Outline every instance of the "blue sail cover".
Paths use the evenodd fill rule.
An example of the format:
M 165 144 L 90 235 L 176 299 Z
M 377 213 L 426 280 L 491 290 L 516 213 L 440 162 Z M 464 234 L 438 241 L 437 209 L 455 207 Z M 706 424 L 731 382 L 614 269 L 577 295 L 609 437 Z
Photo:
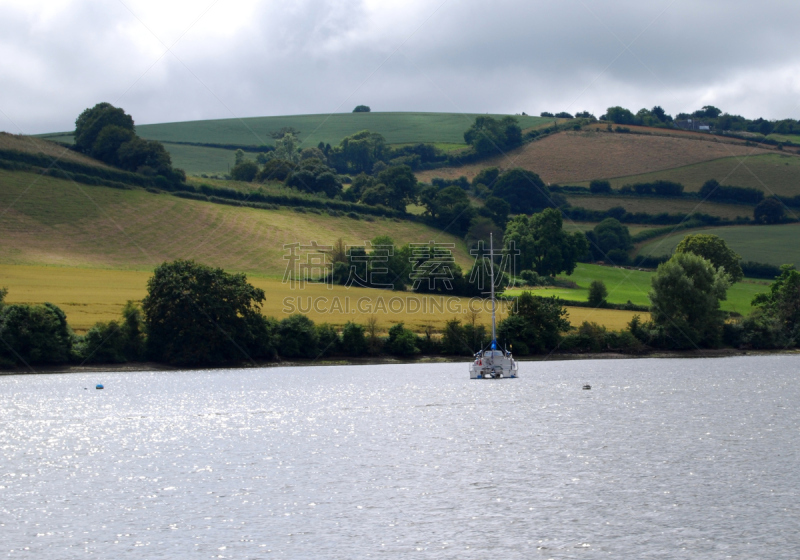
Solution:
M 492 350 L 496 350 L 497 348 L 496 340 L 493 340 L 491 346 Z

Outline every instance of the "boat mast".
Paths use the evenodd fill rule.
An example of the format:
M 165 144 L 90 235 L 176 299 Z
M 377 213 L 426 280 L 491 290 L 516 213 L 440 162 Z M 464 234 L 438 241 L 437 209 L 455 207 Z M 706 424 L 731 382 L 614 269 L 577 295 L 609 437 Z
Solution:
M 495 315 L 496 305 L 494 291 L 493 255 L 493 235 L 490 231 L 490 267 L 491 289 L 492 313 L 492 350 L 496 349 L 496 322 Z

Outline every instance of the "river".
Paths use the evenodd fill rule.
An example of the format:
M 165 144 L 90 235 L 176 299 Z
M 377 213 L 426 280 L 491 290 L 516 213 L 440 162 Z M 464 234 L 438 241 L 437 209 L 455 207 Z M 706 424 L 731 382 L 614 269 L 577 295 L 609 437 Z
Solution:
M 664 359 L 522 362 L 519 380 L 469 381 L 467 363 L 0 376 L 0 554 L 10 558 L 62 559 L 92 556 L 100 558 L 660 558 L 797 558 L 800 550 L 800 444 L 800 389 L 797 377 L 800 356 L 766 356 L 713 359 Z

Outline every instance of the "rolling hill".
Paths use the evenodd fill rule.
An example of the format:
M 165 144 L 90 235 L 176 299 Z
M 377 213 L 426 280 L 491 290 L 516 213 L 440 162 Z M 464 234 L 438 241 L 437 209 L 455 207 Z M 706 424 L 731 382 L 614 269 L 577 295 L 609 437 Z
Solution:
M 244 146 L 274 145 L 271 134 L 289 126 L 296 130 L 303 147 L 315 147 L 321 142 L 337 146 L 344 137 L 366 129 L 381 134 L 389 144 L 427 143 L 442 144 L 444 149 L 452 149 L 454 145 L 466 146 L 463 135 L 474 121 L 477 114 L 440 113 L 405 113 L 372 112 L 368 113 L 338 113 L 327 115 L 304 115 L 211 120 L 138 125 L 136 131 L 142 138 L 161 141 L 171 154 L 174 165 L 192 174 L 209 173 L 225 173 L 233 162 L 233 150 L 187 145 L 181 143 L 210 144 L 226 144 Z M 554 119 L 526 116 L 516 116 L 522 129 L 527 129 L 551 123 Z M 40 135 L 50 140 L 72 143 L 72 132 Z M 490 115 L 499 118 L 507 115 Z
M 767 263 L 777 266 L 784 264 L 793 264 L 800 267 L 800 245 L 797 241 L 800 236 L 800 224 L 786 224 L 766 226 L 742 226 L 722 227 L 678 233 L 674 235 L 652 241 L 641 247 L 638 254 L 648 256 L 659 256 L 671 254 L 679 242 L 689 233 L 709 233 L 722 237 L 730 247 L 740 255 L 744 261 L 751 261 Z

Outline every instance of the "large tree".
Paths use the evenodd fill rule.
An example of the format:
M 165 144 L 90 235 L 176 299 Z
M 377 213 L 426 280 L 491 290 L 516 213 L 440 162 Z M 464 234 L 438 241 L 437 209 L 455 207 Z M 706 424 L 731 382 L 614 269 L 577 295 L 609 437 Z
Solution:
M 492 195 L 509 203 L 514 213 L 527 214 L 540 211 L 545 208 L 556 206 L 558 201 L 554 200 L 548 188 L 538 174 L 520 168 L 516 168 L 502 174 L 496 181 L 492 190 Z
M 554 349 L 559 343 L 562 333 L 569 331 L 570 325 L 566 309 L 554 298 L 543 298 L 533 295 L 529 292 L 525 292 L 518 297 L 507 318 L 500 323 L 498 329 L 498 341 L 501 345 L 511 349 L 518 354 L 541 353 Z
M 519 145 L 522 140 L 521 130 L 515 118 L 509 116 L 499 120 L 489 116 L 478 116 L 471 127 L 465 132 L 464 137 L 466 143 L 471 145 L 476 152 L 481 155 L 500 154 Z
M 651 315 L 653 323 L 661 330 L 669 341 L 669 346 L 680 348 L 688 348 L 702 346 L 714 346 L 720 342 L 724 317 L 720 310 L 720 301 L 725 300 L 727 290 L 730 285 L 730 278 L 724 270 L 716 269 L 711 262 L 693 253 L 676 253 L 669 261 L 660 265 L 651 281 L 652 289 L 648 295 L 651 302 Z
M 601 222 L 591 231 L 586 233 L 592 257 L 596 260 L 609 260 L 616 264 L 624 264 L 628 259 L 628 252 L 633 246 L 628 227 L 622 224 L 616 218 L 606 218 Z
M 65 314 L 61 309 L 50 303 L 34 306 L 22 304 L 1 304 L 5 291 L 0 288 L 0 365 L 14 365 L 55 364 L 68 362 L 72 356 L 73 334 L 67 323 Z
M 564 272 L 571 274 L 574 270 L 578 260 L 588 252 L 588 243 L 585 235 L 580 232 L 568 233 L 564 231 L 561 213 L 554 209 L 547 209 L 530 217 L 516 216 L 509 221 L 504 238 L 504 252 L 509 253 L 514 249 L 520 252 L 516 264 L 516 270 L 534 270 L 540 275 L 554 275 Z
M 800 332 L 800 274 L 793 265 L 783 265 L 779 276 L 770 287 L 770 291 L 759 294 L 754 298 L 752 304 L 764 314 L 777 320 L 786 333 L 796 337 Z
M 125 113 L 123 109 L 115 107 L 109 103 L 103 102 L 83 111 L 76 120 L 75 135 L 75 147 L 82 152 L 91 155 L 96 141 L 102 130 L 108 126 L 115 126 L 134 133 L 134 122 L 131 116 Z
M 260 314 L 260 307 L 265 298 L 265 292 L 248 284 L 245 274 L 230 274 L 219 268 L 214 268 L 191 261 L 179 260 L 158 266 L 148 282 L 148 293 L 142 305 L 145 316 L 149 357 L 154 360 L 180 365 L 195 365 L 245 361 L 273 357 L 271 324 Z
M 716 269 L 724 269 L 730 278 L 731 282 L 739 282 L 744 276 L 740 264 L 741 257 L 727 246 L 724 240 L 716 235 L 706 234 L 692 234 L 685 237 L 678 245 L 675 250 L 676 253 L 693 253 L 704 258 L 712 263 Z

